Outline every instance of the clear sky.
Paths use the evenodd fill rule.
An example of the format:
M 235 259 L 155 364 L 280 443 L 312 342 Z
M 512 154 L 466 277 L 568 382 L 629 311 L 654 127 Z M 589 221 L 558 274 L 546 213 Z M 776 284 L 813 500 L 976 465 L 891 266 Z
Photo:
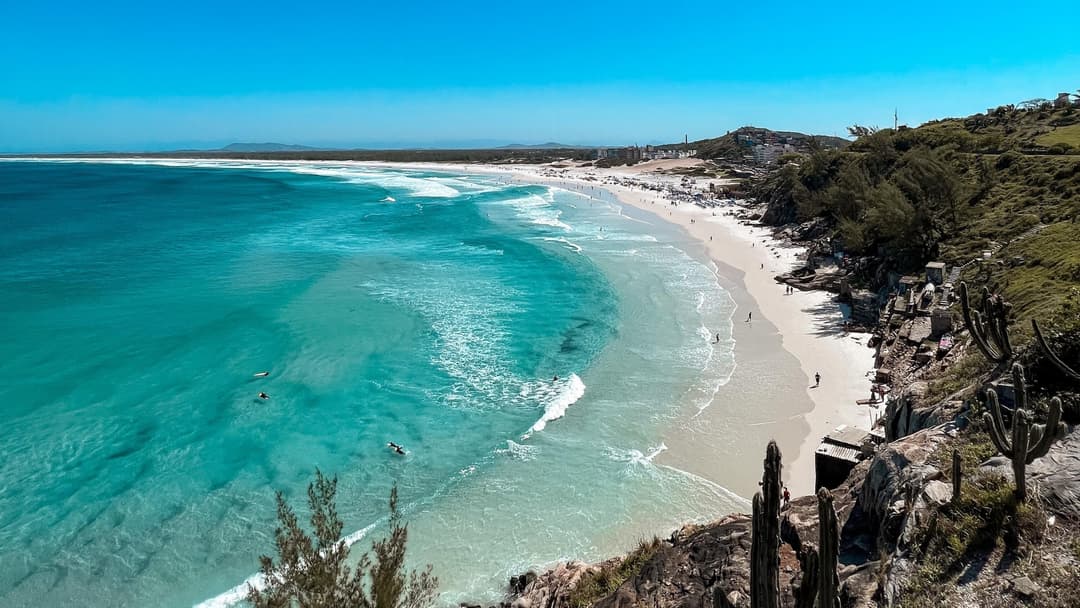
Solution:
M 902 123 L 912 124 L 1080 88 L 1080 2 L 921 1 L 884 3 L 822 2 L 545 1 L 327 2 L 228 1 L 140 2 L 0 0 L 0 151 L 144 150 L 217 146 L 236 141 L 264 141 L 339 146 L 443 146 L 517 143 L 629 144 L 712 137 L 746 124 L 842 136 L 849 124 L 891 125 L 894 106 Z

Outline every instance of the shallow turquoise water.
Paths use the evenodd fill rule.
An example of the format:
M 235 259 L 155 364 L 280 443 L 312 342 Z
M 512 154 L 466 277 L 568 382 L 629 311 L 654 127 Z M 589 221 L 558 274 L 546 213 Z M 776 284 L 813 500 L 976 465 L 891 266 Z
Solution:
M 730 339 L 733 304 L 705 262 L 672 245 L 675 230 L 607 203 L 543 186 L 509 185 L 487 177 L 335 164 L 123 163 L 0 162 L 0 320 L 0 407 L 6 426 L 0 442 L 0 605 L 179 606 L 227 604 L 272 544 L 274 488 L 300 502 L 316 467 L 340 477 L 339 507 L 354 541 L 379 526 L 390 485 L 397 482 L 411 527 L 413 560 L 432 563 L 443 580 L 444 601 L 494 598 L 508 574 L 563 558 L 596 558 L 624 548 L 631 538 L 730 510 L 740 501 L 717 484 L 653 463 L 663 432 L 705 404 L 734 368 Z M 384 447 L 389 439 L 406 445 L 407 457 L 392 456 Z M 708 342 L 718 332 L 726 339 L 719 348 Z

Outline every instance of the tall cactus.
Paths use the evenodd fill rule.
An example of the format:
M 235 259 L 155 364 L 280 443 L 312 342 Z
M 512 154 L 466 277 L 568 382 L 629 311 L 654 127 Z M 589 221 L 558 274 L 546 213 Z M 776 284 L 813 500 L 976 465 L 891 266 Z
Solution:
M 808 544 L 802 546 L 797 555 L 800 565 L 801 577 L 799 586 L 794 589 L 795 608 L 814 608 L 818 591 L 819 577 L 818 573 L 819 567 L 819 556 L 817 550 Z
M 833 503 L 833 495 L 825 488 L 821 488 L 817 492 L 819 520 L 819 544 L 818 585 L 818 608 L 840 608 L 838 570 L 838 556 L 839 534 L 838 520 Z
M 779 608 L 779 557 L 780 535 L 781 453 L 775 441 L 770 441 L 767 447 L 761 491 L 757 492 L 753 498 L 751 562 L 750 585 L 751 589 L 751 608 Z
M 952 453 L 952 494 L 951 503 L 955 505 L 959 502 L 961 493 L 962 477 L 962 466 L 961 457 L 959 451 L 954 449 Z
M 982 312 L 972 309 L 969 302 L 967 283 L 960 282 L 960 301 L 965 325 L 978 347 L 991 362 L 1001 364 L 1011 359 L 1014 353 L 1009 337 L 1007 324 L 1010 306 L 998 297 L 991 297 L 988 289 L 983 286 Z
M 990 435 L 995 445 L 1001 453 L 1011 459 L 1016 485 L 1016 496 L 1021 500 L 1025 500 L 1027 495 L 1026 482 L 1026 465 L 1047 453 L 1053 441 L 1064 434 L 1064 424 L 1060 422 L 1061 412 L 1061 400 L 1056 397 L 1051 400 L 1046 424 L 1034 424 L 1032 413 L 1027 407 L 1026 382 L 1022 366 L 1016 363 L 1012 369 L 1015 398 L 1015 409 L 1012 419 L 1011 437 L 1007 432 L 1001 412 L 1001 407 L 996 392 L 992 389 L 988 389 L 987 394 L 988 406 L 990 411 L 984 414 L 984 422 L 990 430 Z
M 1080 372 L 1075 371 L 1062 360 L 1050 347 L 1044 338 L 1037 320 L 1033 318 L 1032 323 L 1033 330 L 1037 341 L 1044 355 L 1061 371 L 1067 376 L 1076 381 L 1080 381 Z

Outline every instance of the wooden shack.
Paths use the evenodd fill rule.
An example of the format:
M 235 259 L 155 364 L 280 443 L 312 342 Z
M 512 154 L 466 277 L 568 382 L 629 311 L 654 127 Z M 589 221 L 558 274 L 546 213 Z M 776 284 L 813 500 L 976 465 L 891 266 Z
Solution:
M 883 443 L 885 439 L 883 434 L 845 425 L 841 425 L 824 437 L 815 452 L 815 488 L 825 487 L 833 490 L 844 481 L 856 464 L 872 453 L 875 445 Z

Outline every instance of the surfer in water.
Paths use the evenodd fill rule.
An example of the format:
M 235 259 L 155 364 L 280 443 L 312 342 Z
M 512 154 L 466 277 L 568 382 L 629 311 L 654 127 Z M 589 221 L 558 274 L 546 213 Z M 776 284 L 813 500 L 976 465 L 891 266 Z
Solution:
M 554 376 L 553 377 L 553 382 L 557 382 L 559 379 L 560 378 L 556 375 Z
M 403 447 L 391 441 L 387 445 L 396 453 L 402 455 L 406 453 Z
M 260 392 L 257 397 L 263 400 L 267 400 L 269 399 L 269 395 L 268 394 L 264 392 Z

